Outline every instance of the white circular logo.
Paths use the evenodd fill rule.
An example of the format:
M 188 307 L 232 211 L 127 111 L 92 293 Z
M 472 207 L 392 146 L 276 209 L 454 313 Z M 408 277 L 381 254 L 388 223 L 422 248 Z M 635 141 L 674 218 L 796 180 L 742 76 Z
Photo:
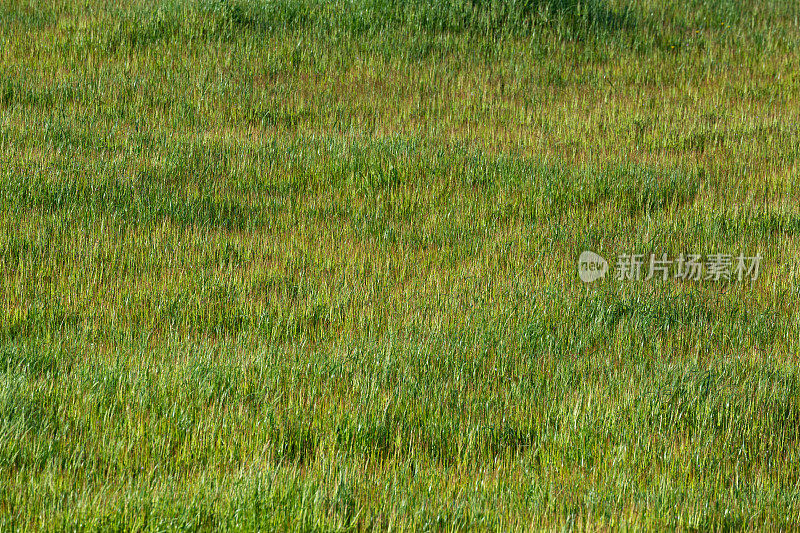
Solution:
M 584 251 L 579 255 L 578 266 L 580 279 L 584 282 L 589 283 L 604 277 L 608 270 L 608 263 L 602 256 L 590 251 Z

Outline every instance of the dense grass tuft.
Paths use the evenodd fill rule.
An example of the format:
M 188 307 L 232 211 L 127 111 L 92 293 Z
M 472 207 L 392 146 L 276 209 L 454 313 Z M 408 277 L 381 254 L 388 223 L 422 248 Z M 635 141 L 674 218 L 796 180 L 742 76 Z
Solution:
M 0 530 L 415 530 L 792 529 L 800 520 L 798 442 L 800 430 L 798 237 L 800 218 L 797 184 L 800 111 L 798 3 L 773 0 L 408 0 L 138 0 L 132 3 L 0 0 Z M 758 280 L 616 280 L 615 259 L 630 254 L 761 254 Z M 576 261 L 586 249 L 608 258 L 610 273 L 590 285 L 579 281 Z

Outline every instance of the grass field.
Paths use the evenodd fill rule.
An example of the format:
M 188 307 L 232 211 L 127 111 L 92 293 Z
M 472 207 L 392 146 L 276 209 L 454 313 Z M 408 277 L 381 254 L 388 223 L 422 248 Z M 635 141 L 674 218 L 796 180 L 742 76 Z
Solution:
M 0 0 L 0 530 L 419 530 L 794 529 L 800 527 L 800 26 L 800 6 L 791 0 L 139 0 L 131 3 L 94 0 Z M 761 255 L 761 272 L 755 281 L 616 280 L 612 258 L 632 253 Z M 612 262 L 606 278 L 587 285 L 578 277 L 578 256 L 588 249 Z

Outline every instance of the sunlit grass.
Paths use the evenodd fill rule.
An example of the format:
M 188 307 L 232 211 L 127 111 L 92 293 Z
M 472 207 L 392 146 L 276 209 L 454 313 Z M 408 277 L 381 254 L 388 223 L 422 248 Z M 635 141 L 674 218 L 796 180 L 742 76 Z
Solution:
M 677 529 L 788 529 L 800 521 L 798 490 L 800 295 L 796 264 L 800 252 L 798 6 L 778 1 L 565 0 L 432 2 L 279 0 L 91 2 L 0 2 L 0 529 L 250 530 Z M 739 253 L 763 256 L 759 279 L 729 282 L 578 280 L 576 259 L 584 249 L 603 254 Z

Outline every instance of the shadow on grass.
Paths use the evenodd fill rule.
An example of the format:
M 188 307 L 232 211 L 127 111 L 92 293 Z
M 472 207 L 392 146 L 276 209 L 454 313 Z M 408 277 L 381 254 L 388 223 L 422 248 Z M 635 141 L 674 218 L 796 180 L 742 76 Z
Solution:
M 270 2 L 251 0 L 218 0 L 189 7 L 178 4 L 161 5 L 157 9 L 129 11 L 118 13 L 127 23 L 106 35 L 109 48 L 114 49 L 124 44 L 133 49 L 176 38 L 192 38 L 229 40 L 247 35 L 261 36 L 279 32 L 303 32 L 310 36 L 342 38 L 399 34 L 465 34 L 494 38 L 531 35 L 536 28 L 550 27 L 565 38 L 581 38 L 593 35 L 604 35 L 637 28 L 636 15 L 628 8 L 618 12 L 611 10 L 605 0 L 363 0 L 325 2 L 318 0 L 277 0 Z
M 633 27 L 633 16 L 629 10 L 618 12 L 612 11 L 604 0 L 366 0 L 323 2 L 316 0 L 282 0 L 265 4 L 248 0 L 221 0 L 211 5 L 210 10 L 217 18 L 240 30 L 262 31 L 272 29 L 297 30 L 313 26 L 337 33 L 357 34 L 382 32 L 391 29 L 459 33 L 475 33 L 495 36 L 513 34 L 529 34 L 536 25 L 558 24 L 573 31 L 619 30 Z

